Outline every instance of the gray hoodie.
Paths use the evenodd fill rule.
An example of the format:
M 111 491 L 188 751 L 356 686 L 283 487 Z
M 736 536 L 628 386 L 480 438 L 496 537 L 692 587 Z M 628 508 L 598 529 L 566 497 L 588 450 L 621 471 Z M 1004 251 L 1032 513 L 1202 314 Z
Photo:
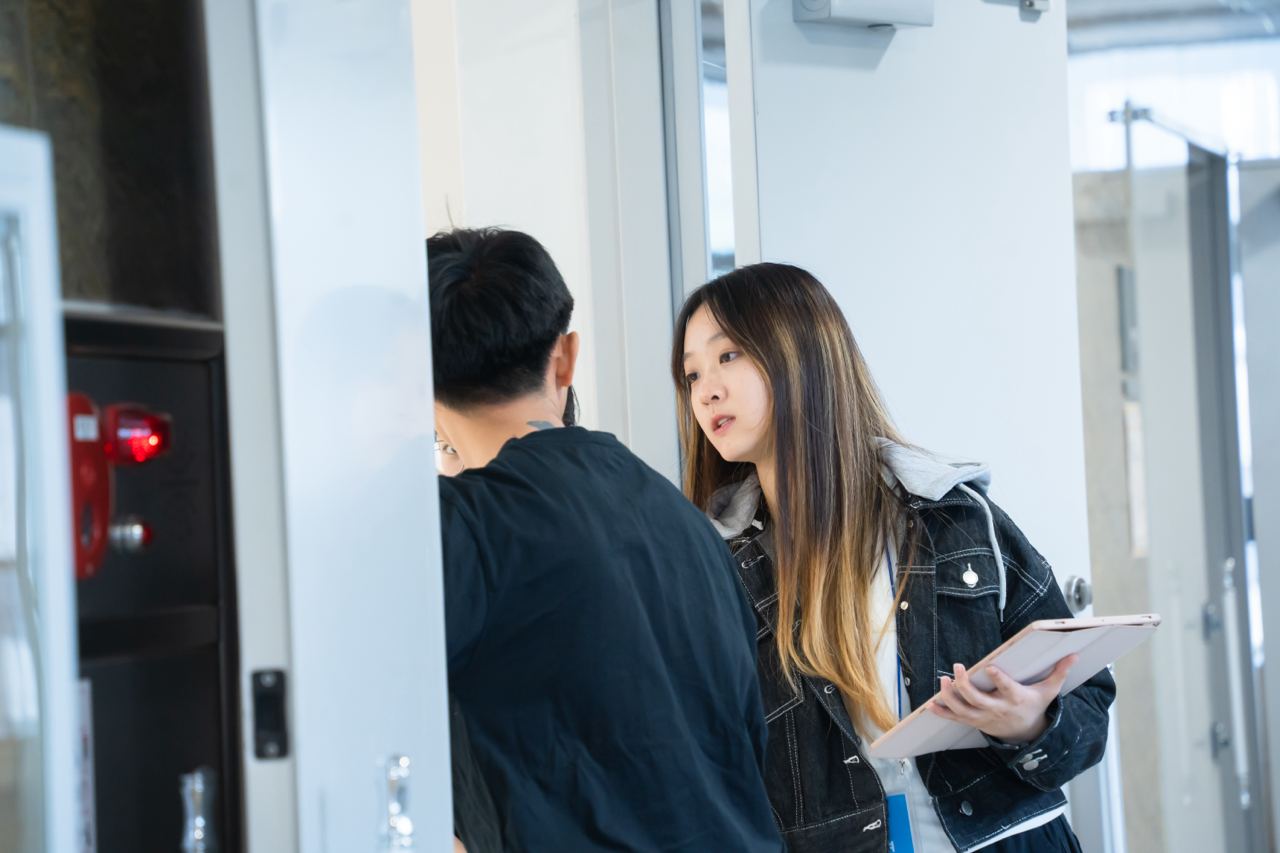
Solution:
M 996 532 L 993 513 L 984 495 L 991 481 L 990 469 L 984 464 L 950 459 L 915 448 L 902 445 L 885 438 L 878 438 L 883 477 L 890 486 L 900 485 L 909 494 L 931 501 L 941 500 L 951 490 L 957 488 L 976 501 L 985 513 L 988 535 L 998 569 L 1000 586 L 999 608 L 1002 620 L 1007 596 L 1006 570 Z M 754 474 L 744 480 L 719 489 L 711 498 L 708 515 L 722 537 L 728 539 L 742 534 L 753 522 L 761 495 L 758 480 Z

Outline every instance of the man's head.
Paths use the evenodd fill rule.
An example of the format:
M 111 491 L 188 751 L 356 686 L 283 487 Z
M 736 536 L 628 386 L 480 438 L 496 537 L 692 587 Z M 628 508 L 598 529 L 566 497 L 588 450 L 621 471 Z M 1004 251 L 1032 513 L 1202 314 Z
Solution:
M 496 229 L 443 231 L 427 240 L 435 396 L 438 401 L 456 409 L 506 402 L 543 389 L 551 352 L 558 339 L 567 332 L 574 302 L 562 277 L 548 253 L 535 239 L 521 232 Z
M 437 234 L 427 240 L 434 388 L 439 426 L 467 421 L 468 431 L 474 431 L 472 422 L 507 418 L 517 410 L 548 410 L 547 419 L 559 419 L 567 404 L 577 353 L 577 335 L 567 332 L 574 302 L 562 277 L 546 250 L 533 238 L 521 232 L 496 229 L 461 229 Z M 448 443 L 461 450 L 462 437 Z

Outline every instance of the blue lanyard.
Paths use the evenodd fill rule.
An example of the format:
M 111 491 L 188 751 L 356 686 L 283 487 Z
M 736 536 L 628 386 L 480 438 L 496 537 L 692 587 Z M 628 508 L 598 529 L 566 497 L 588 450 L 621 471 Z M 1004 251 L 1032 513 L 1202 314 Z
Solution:
M 902 720 L 902 706 L 903 678 L 900 658 L 897 646 L 896 613 L 891 616 L 895 621 L 895 646 L 893 650 L 897 676 L 897 687 L 896 694 L 898 720 Z M 894 564 L 891 549 L 886 545 L 885 557 L 887 562 L 890 582 L 890 595 L 891 605 L 896 596 L 896 586 L 894 572 Z

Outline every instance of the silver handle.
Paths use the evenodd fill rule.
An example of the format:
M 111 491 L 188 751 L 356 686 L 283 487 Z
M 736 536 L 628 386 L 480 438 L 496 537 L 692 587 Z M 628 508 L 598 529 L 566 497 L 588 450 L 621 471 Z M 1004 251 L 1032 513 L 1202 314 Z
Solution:
M 1080 613 L 1093 603 L 1093 592 L 1091 582 L 1081 577 L 1072 575 L 1068 578 L 1064 586 L 1064 593 L 1069 609 L 1074 613 Z
M 408 813 L 408 784 L 411 773 L 411 762 L 408 756 L 396 754 L 388 757 L 384 763 L 386 807 L 381 836 L 385 850 L 402 850 L 413 849 L 413 823 Z
M 216 783 L 215 770 L 203 765 L 194 771 L 180 776 L 180 789 L 184 805 L 185 821 L 181 850 L 185 853 L 216 853 L 218 845 L 215 829 L 213 805 Z
M 129 516 L 110 525 L 109 530 L 109 539 L 112 546 L 118 551 L 125 554 L 139 554 L 146 550 L 151 538 L 151 530 L 142 519 L 136 516 Z
M 1227 657 L 1228 688 L 1231 718 L 1231 743 L 1242 808 L 1248 808 L 1251 801 L 1249 759 L 1249 748 L 1245 718 L 1245 705 L 1242 668 L 1244 659 L 1240 649 L 1239 624 L 1235 579 L 1236 559 L 1228 556 L 1223 565 L 1221 618 Z

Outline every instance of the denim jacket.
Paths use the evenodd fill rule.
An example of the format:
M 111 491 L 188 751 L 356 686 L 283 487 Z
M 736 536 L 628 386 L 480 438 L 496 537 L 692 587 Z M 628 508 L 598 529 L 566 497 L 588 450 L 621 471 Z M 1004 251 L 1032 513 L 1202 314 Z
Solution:
M 911 476 L 896 478 L 906 527 L 897 563 L 907 588 L 895 621 L 905 686 L 913 709 L 925 703 L 940 689 L 940 675 L 950 675 L 954 662 L 972 665 L 1031 621 L 1072 616 L 1048 564 L 1003 511 L 985 498 L 986 471 L 961 473 L 913 493 Z M 766 783 L 775 818 L 791 853 L 884 852 L 888 849 L 884 792 L 835 685 L 816 677 L 798 676 L 794 690 L 782 676 L 773 639 L 778 616 L 773 564 L 760 539 L 758 488 L 748 481 L 738 495 L 755 488 L 756 497 L 747 507 L 757 523 L 718 525 L 735 555 L 741 580 L 757 616 L 758 665 L 769 733 L 766 758 Z M 1051 723 L 1033 743 L 1009 744 L 987 737 L 987 747 L 939 752 L 915 759 L 949 839 L 958 851 L 967 851 L 1003 833 L 1008 827 L 1058 809 L 1066 803 L 1061 788 L 1066 783 L 1101 759 L 1107 740 L 1108 708 L 1116 695 L 1113 678 L 1105 669 L 1046 709 Z

